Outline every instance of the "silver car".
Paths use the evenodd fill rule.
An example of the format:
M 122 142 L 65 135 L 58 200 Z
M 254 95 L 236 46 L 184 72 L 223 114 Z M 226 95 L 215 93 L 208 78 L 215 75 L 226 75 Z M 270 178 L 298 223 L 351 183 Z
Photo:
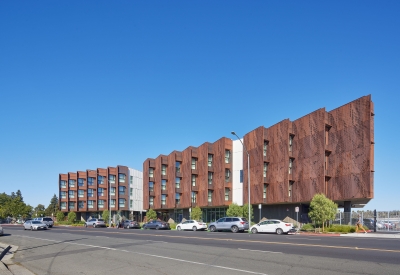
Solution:
M 104 219 L 100 219 L 92 218 L 85 222 L 84 226 L 86 227 L 91 226 L 95 227 L 93 228 L 100 227 L 106 227 L 106 225 L 104 221 Z
M 28 220 L 30 221 L 27 221 L 23 224 L 24 230 L 30 229 L 31 230 L 47 230 L 48 228 L 49 227 L 45 224 L 39 221 L 32 220 Z
M 219 219 L 215 222 L 210 223 L 208 227 L 211 232 L 219 231 L 224 230 L 229 230 L 235 233 L 249 229 L 249 224 L 246 218 L 240 217 L 225 217 Z
M 53 218 L 47 217 L 42 217 L 33 219 L 35 221 L 39 221 L 45 224 L 50 228 L 52 228 L 54 223 L 52 219 Z
M 4 233 L 3 229 L 0 224 L 0 235 L 1 237 Z

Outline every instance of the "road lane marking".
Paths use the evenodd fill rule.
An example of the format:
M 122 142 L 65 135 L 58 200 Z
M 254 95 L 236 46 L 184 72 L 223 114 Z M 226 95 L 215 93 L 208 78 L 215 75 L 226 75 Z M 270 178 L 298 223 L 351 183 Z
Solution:
M 347 249 L 356 250 L 356 247 L 341 246 L 337 246 L 318 244 L 306 244 L 298 243 L 276 242 L 268 241 L 242 240 L 230 239 L 230 241 L 235 242 L 245 242 L 252 243 L 271 244 L 281 245 L 296 246 L 304 246 L 324 248 L 341 249 Z M 103 233 L 112 234 L 117 234 L 121 235 L 126 234 L 142 236 L 152 236 L 174 238 L 190 239 L 209 240 L 215 240 L 222 241 L 227 239 L 215 238 L 210 238 L 191 236 L 183 236 L 161 235 L 156 235 L 144 233 L 137 233 L 129 232 L 125 233 L 121 232 L 111 232 L 103 231 Z M 386 249 L 370 248 L 366 247 L 362 248 L 358 247 L 357 250 L 378 251 L 383 252 L 387 252 L 400 253 L 400 250 L 392 250 Z M 74 229 L 73 228 L 74 232 L 78 231 L 87 232 L 86 230 Z M 214 234 L 217 235 L 223 235 L 221 234 Z
M 163 256 L 152 254 L 138 252 L 123 250 L 108 247 L 84 244 L 66 241 L 61 241 L 46 239 L 34 237 L 26 236 L 23 237 L 28 238 L 43 240 L 49 241 L 61 244 L 71 244 L 81 246 L 93 247 L 108 250 L 118 251 L 130 253 L 140 255 L 151 257 L 153 257 L 170 260 L 181 262 L 185 263 L 194 264 L 210 267 L 222 269 L 236 271 L 251 274 L 264 275 L 268 275 L 268 274 L 239 269 L 222 266 L 210 264 L 199 262 L 191 261 L 175 258 Z
M 322 240 L 320 239 L 305 238 L 295 238 L 287 237 L 285 238 L 292 239 L 307 240 Z
M 242 250 L 249 251 L 258 252 L 269 253 L 284 254 L 281 252 L 267 251 L 260 250 L 256 250 L 246 249 L 238 248 L 238 250 Z

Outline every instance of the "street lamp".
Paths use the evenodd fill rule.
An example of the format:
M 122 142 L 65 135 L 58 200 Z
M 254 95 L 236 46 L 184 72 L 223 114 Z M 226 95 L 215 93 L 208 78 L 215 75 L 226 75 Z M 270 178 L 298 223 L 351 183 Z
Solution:
M 248 232 L 250 233 L 251 222 L 250 201 L 250 168 L 249 161 L 250 163 L 249 153 L 246 148 L 246 147 L 238 135 L 233 131 L 232 130 L 231 134 L 236 136 L 238 138 L 247 154 L 247 160 L 248 178 L 248 219 L 249 227 Z

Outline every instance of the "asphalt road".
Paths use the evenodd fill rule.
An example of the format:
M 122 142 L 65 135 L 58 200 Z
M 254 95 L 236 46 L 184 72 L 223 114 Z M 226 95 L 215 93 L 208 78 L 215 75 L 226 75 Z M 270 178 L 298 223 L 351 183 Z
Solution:
M 13 244 L 20 246 L 13 260 L 37 274 L 198 274 L 346 274 L 400 274 L 400 239 L 335 237 L 296 235 L 252 234 L 247 233 L 174 231 L 122 229 L 56 227 L 46 231 L 25 231 L 20 227 L 5 227 L 6 235 L 0 238 L 0 242 Z

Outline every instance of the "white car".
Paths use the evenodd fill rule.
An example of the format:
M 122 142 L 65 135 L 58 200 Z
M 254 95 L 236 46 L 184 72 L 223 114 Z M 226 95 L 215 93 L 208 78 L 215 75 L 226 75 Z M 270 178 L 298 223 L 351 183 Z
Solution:
M 292 223 L 288 223 L 278 220 L 274 220 L 270 219 L 272 220 L 266 220 L 254 225 L 250 228 L 251 232 L 255 234 L 260 232 L 281 234 L 283 233 L 287 233 L 294 228 Z
M 27 221 L 23 224 L 24 230 L 30 229 L 31 230 L 47 230 L 48 228 L 49 227 L 45 224 L 39 221 L 30 220 L 28 221 Z
M 207 224 L 201 221 L 191 220 L 187 220 L 187 221 L 180 223 L 176 226 L 176 228 L 178 231 L 185 230 L 194 230 L 192 231 L 201 230 L 206 230 L 207 228 Z

